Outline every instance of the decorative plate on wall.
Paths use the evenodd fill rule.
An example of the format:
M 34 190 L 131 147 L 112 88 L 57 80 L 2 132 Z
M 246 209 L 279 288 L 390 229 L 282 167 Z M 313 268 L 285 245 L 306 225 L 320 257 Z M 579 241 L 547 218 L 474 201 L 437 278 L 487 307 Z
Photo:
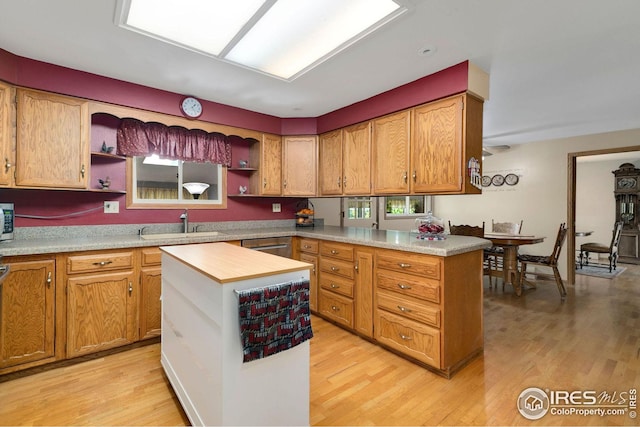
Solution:
M 485 176 L 482 176 L 482 185 L 483 187 L 487 187 L 491 185 L 491 177 L 487 175 L 483 175 Z
M 491 179 L 491 183 L 495 186 L 502 186 L 504 183 L 505 179 L 503 175 L 497 174 L 498 175 L 494 175 Z
M 519 179 L 518 175 L 511 173 L 505 176 L 505 183 L 508 185 L 512 186 L 517 184 L 519 180 Z

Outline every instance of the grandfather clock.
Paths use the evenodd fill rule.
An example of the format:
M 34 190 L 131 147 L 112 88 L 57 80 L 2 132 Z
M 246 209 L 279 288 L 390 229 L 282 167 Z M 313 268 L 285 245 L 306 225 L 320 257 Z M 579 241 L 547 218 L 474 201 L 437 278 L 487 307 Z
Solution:
M 614 192 L 616 204 L 616 222 L 623 221 L 623 226 L 619 246 L 619 261 L 640 264 L 640 232 L 638 215 L 639 211 L 638 202 L 638 197 L 640 194 L 640 170 L 630 163 L 625 163 L 620 166 L 618 170 L 613 171 L 615 178 L 615 185 Z

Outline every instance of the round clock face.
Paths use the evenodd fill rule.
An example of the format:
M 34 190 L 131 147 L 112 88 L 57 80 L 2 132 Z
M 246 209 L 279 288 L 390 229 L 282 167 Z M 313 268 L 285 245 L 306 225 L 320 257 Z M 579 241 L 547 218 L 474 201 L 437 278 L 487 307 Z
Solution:
M 624 177 L 623 178 L 619 178 L 617 182 L 617 187 L 620 189 L 631 189 L 636 188 L 637 184 L 637 182 L 636 178 Z
M 188 117 L 192 118 L 196 118 L 201 115 L 203 110 L 200 101 L 193 97 L 185 97 L 181 102 L 180 107 L 181 111 Z
M 499 175 L 494 175 L 491 180 L 492 185 L 497 186 L 502 186 L 504 183 L 505 178 L 503 177 L 505 176 L 497 174 Z

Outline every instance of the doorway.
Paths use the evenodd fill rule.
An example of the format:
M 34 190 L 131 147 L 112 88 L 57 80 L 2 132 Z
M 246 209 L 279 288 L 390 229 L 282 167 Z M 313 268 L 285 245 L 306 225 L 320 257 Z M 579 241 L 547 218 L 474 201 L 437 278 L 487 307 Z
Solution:
M 568 200 L 567 207 L 568 211 L 567 216 L 568 240 L 567 244 L 568 248 L 567 253 L 567 282 L 570 284 L 575 284 L 575 260 L 576 246 L 575 242 L 576 204 L 576 179 L 577 157 L 611 154 L 618 153 L 627 153 L 640 151 L 640 146 L 630 146 L 624 147 L 578 152 L 568 154 L 568 189 L 567 196 Z

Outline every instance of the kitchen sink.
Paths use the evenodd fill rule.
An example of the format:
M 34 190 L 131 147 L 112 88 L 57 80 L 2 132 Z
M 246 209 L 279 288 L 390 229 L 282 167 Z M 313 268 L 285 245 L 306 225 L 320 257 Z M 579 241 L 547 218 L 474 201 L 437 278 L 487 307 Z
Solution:
M 139 237 L 145 240 L 151 240 L 172 239 L 187 238 L 204 237 L 217 236 L 223 234 L 217 231 L 203 231 L 201 232 L 191 232 L 186 234 L 182 232 L 176 233 L 170 233 L 148 234 L 144 234 Z

